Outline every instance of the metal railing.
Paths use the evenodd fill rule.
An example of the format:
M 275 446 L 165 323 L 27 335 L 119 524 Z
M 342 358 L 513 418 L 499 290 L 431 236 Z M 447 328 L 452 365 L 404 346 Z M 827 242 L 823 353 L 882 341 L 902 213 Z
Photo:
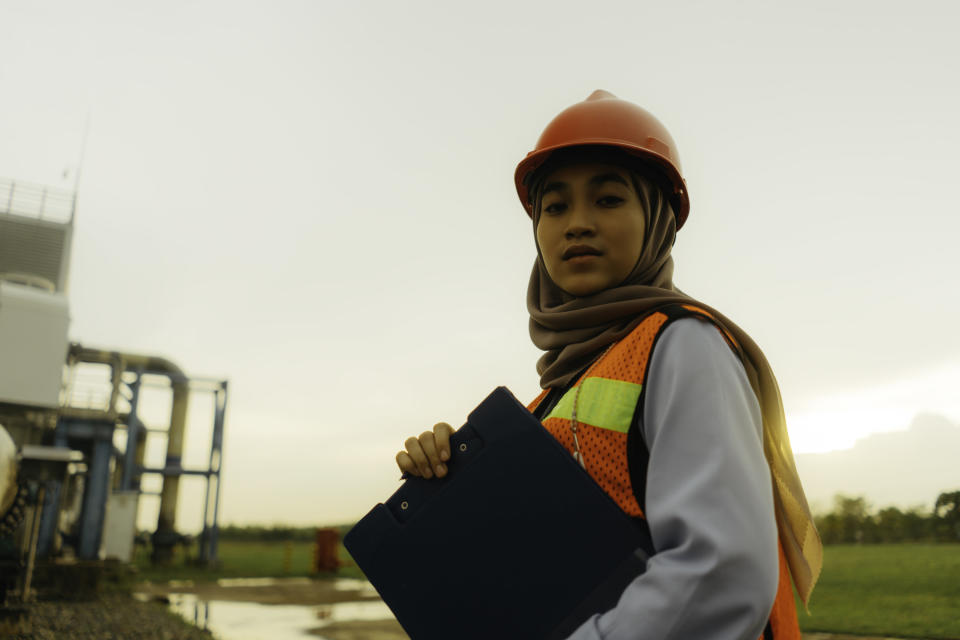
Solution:
M 5 178 L 0 178 L 0 214 L 11 214 L 24 216 L 57 223 L 71 223 L 74 216 L 76 200 L 76 194 L 72 191 L 35 184 L 27 182 L 15 181 Z

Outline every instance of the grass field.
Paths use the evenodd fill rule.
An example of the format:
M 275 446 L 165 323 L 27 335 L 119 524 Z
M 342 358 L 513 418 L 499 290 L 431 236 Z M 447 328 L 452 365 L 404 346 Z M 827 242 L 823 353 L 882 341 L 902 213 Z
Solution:
M 801 606 L 800 622 L 802 630 L 924 638 L 960 638 L 960 544 L 889 544 L 885 545 L 841 545 L 825 547 L 824 570 L 811 599 L 811 615 L 804 614 Z
M 802 630 L 885 636 L 948 639 L 960 639 L 960 544 L 891 544 L 887 545 L 839 545 L 826 547 L 823 573 L 811 600 L 811 615 L 807 615 L 800 606 L 800 622 Z M 185 558 L 180 556 L 172 567 L 160 569 L 150 567 L 146 552 L 140 549 L 135 562 L 142 578 L 156 581 L 177 579 L 212 580 L 223 577 L 311 576 L 312 542 L 268 543 L 223 541 L 220 546 L 220 569 L 204 570 L 185 564 Z M 337 576 L 361 577 L 360 573 L 341 546 L 341 560 L 346 563 Z
M 179 549 L 172 565 L 167 567 L 154 567 L 150 564 L 148 550 L 139 547 L 133 561 L 140 578 L 154 581 L 177 580 L 213 581 L 220 578 L 249 577 L 291 577 L 314 576 L 311 569 L 313 558 L 313 542 L 251 542 L 226 540 L 219 543 L 219 567 L 215 569 L 205 569 L 191 565 L 187 557 Z M 363 577 L 341 545 L 340 558 L 343 565 L 336 574 L 322 574 L 326 576 Z

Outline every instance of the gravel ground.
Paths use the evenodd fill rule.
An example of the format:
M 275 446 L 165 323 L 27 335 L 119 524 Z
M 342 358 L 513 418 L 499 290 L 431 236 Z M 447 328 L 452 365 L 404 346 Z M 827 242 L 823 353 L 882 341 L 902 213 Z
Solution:
M 7 629 L 0 628 L 0 638 L 15 640 L 212 640 L 211 634 L 197 629 L 169 610 L 165 604 L 152 602 L 138 602 L 127 594 L 102 595 L 98 600 L 85 602 L 67 601 L 42 601 L 29 604 L 27 616 L 14 627 L 10 625 Z

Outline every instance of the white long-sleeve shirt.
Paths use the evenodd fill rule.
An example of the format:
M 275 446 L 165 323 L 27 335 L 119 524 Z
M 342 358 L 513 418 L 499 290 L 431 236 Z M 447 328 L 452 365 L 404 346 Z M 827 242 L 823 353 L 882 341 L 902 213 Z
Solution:
M 770 475 L 762 449 L 762 421 L 759 406 L 742 365 L 715 326 L 702 319 L 681 318 L 666 327 L 651 355 L 641 433 L 650 453 L 645 494 L 645 513 L 656 553 L 648 562 L 647 570 L 627 587 L 614 609 L 590 618 L 570 636 L 570 640 L 756 640 L 762 633 L 776 594 L 778 581 L 777 540 Z

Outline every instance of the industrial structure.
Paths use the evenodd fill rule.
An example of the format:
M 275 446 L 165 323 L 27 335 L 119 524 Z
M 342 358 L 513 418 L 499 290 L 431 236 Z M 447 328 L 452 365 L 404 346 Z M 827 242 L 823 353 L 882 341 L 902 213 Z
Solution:
M 87 347 L 69 341 L 68 279 L 76 204 L 76 193 L 0 179 L 0 604 L 29 600 L 34 567 L 39 563 L 95 562 L 111 556 L 129 562 L 133 554 L 137 518 L 142 496 L 159 496 L 159 519 L 150 540 L 154 562 L 169 562 L 175 546 L 185 539 L 175 528 L 180 480 L 186 474 L 204 478 L 203 524 L 197 555 L 198 563 L 216 563 L 222 450 L 228 386 L 226 381 L 190 378 L 174 363 L 160 357 Z M 204 468 L 186 469 L 181 465 L 189 405 L 200 397 L 212 402 L 212 433 L 208 463 Z M 144 389 L 150 387 L 169 395 L 169 419 L 165 425 L 148 425 L 140 418 Z M 160 440 L 166 451 L 163 465 L 145 465 L 148 437 Z M 147 491 L 140 480 L 151 475 L 163 478 L 160 491 Z

